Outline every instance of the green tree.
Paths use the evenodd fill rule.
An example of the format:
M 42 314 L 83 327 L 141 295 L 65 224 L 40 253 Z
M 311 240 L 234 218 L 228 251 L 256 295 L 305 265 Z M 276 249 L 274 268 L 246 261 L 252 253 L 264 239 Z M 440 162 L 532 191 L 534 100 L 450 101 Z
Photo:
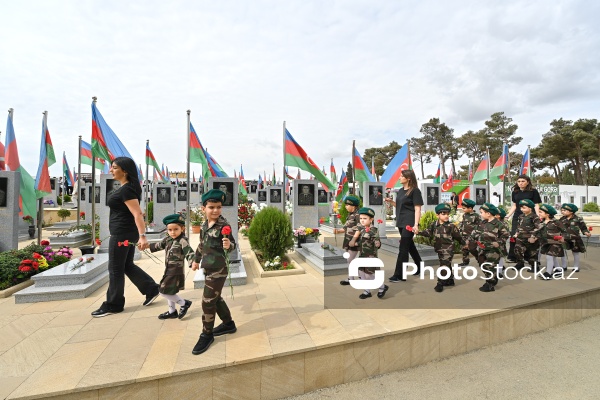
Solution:
M 364 154 L 364 158 L 365 162 L 370 165 L 370 160 L 374 158 L 375 174 L 379 176 L 383 175 L 388 164 L 402 147 L 395 141 L 391 141 L 388 145 L 381 147 L 375 147 L 366 149 Z
M 423 179 L 425 179 L 424 168 L 424 163 L 430 163 L 432 160 L 431 156 L 432 154 L 426 141 L 424 138 L 409 138 L 410 151 L 411 155 L 415 161 L 419 163 L 421 168 L 421 175 Z
M 440 122 L 439 118 L 431 118 L 428 122 L 422 125 L 420 131 L 423 136 L 423 140 L 427 143 L 431 150 L 432 154 L 437 156 L 441 161 L 441 172 L 442 176 L 446 176 L 445 166 L 444 162 L 447 158 L 451 157 L 449 148 L 449 144 L 453 143 L 454 139 L 453 134 L 453 129 L 449 128 L 445 123 Z

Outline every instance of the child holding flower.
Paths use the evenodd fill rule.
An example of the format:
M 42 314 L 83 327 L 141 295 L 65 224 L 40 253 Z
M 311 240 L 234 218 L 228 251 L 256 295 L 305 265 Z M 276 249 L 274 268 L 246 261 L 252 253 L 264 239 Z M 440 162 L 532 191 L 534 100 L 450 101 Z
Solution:
M 214 336 L 237 332 L 237 328 L 231 316 L 230 310 L 221 295 L 223 287 L 228 276 L 228 254 L 235 249 L 236 244 L 231 232 L 231 227 L 227 220 L 222 216 L 222 206 L 225 200 L 225 192 L 213 188 L 202 196 L 202 210 L 207 218 L 200 229 L 200 241 L 195 254 L 192 270 L 197 270 L 201 267 L 204 271 L 206 277 L 202 300 L 203 313 L 202 317 L 203 329 L 199 339 L 191 352 L 195 355 L 205 352 L 214 341 Z M 213 330 L 216 314 L 223 322 Z

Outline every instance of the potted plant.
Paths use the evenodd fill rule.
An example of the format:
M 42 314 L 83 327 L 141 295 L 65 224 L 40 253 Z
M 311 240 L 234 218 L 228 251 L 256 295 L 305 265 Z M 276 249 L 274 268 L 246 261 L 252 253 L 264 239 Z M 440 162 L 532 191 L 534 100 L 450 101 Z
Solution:
M 60 217 L 62 222 L 64 222 L 67 217 L 71 216 L 71 212 L 69 210 L 61 208 L 62 209 L 59 209 L 57 213 L 58 217 Z
M 34 238 L 35 234 L 35 229 L 33 217 L 29 215 L 25 215 L 24 217 L 23 215 L 23 220 L 27 222 L 29 226 L 28 229 L 28 233 L 30 237 L 30 238 Z
M 190 211 L 190 218 L 192 229 L 192 233 L 199 233 L 200 231 L 200 227 L 203 221 L 203 216 L 201 211 L 200 208 L 196 207 L 192 207 Z

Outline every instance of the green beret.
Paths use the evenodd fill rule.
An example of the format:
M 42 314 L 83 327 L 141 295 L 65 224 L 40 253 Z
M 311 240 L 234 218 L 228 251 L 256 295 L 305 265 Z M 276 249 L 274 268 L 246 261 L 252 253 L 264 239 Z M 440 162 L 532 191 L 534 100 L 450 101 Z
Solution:
M 463 207 L 474 208 L 476 204 L 476 202 L 470 199 L 463 199 L 462 202 Z
M 452 208 L 448 205 L 444 203 L 440 204 L 438 204 L 435 208 L 435 213 L 438 214 L 441 212 L 446 212 L 450 213 L 451 209 Z
M 344 204 L 346 204 L 354 206 L 359 206 L 360 202 L 360 199 L 357 197 L 353 195 L 349 195 L 344 198 Z
M 497 207 L 498 211 L 498 215 L 500 215 L 500 218 L 503 219 L 506 217 L 506 212 L 503 208 Z
M 564 209 L 570 211 L 574 213 L 578 211 L 578 207 L 575 205 L 571 203 L 564 203 L 563 205 L 562 203 L 561 209 Z
M 375 212 L 373 209 L 365 207 L 361 208 L 358 210 L 359 215 L 368 215 L 369 217 L 374 218 L 375 216 Z
M 532 209 L 536 208 L 535 207 L 535 205 L 532 200 L 526 199 L 522 199 L 524 200 L 519 201 L 519 206 L 526 206 Z
M 163 219 L 163 224 L 166 225 L 174 223 L 182 225 L 185 225 L 185 220 L 183 216 L 179 214 L 172 214 L 165 216 Z
M 540 205 L 539 208 L 541 210 L 552 216 L 556 215 L 557 213 L 556 209 L 552 206 L 544 203 L 545 204 Z
M 484 210 L 488 212 L 494 216 L 498 214 L 499 212 L 498 208 L 491 203 L 487 203 L 486 201 L 480 208 L 482 210 Z
M 207 201 L 212 200 L 223 203 L 225 200 L 225 193 L 222 191 L 218 189 L 212 189 L 202 195 L 202 204 L 205 205 Z

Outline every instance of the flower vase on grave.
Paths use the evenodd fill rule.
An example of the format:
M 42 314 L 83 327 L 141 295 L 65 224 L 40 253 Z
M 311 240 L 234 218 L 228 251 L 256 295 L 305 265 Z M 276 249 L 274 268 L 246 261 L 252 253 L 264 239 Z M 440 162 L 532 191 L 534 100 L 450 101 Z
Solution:
M 85 245 L 79 247 L 80 250 L 82 255 L 89 254 L 94 254 L 95 246 L 91 245 Z
M 301 245 L 302 243 L 306 243 L 306 236 L 304 235 L 299 235 L 298 238 L 297 243 L 297 247 L 299 248 L 303 247 Z
M 36 230 L 34 225 L 30 225 L 28 228 L 28 233 L 30 238 L 33 239 L 35 235 L 35 230 Z

